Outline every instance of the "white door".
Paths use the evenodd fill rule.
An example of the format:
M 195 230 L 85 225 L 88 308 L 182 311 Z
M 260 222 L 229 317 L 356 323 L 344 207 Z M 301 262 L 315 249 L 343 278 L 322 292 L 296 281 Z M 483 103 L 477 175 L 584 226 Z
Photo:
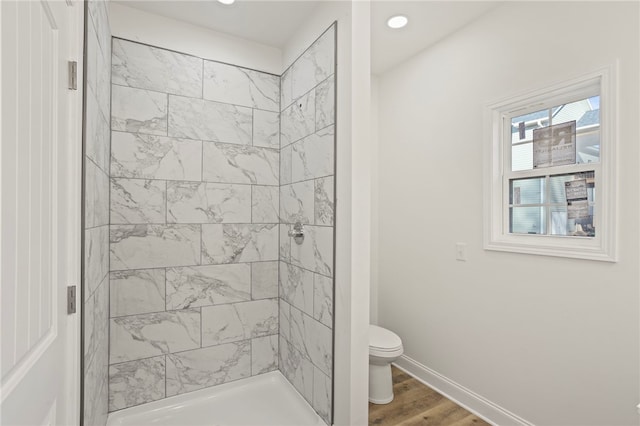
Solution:
M 81 108 L 82 102 L 81 82 L 76 92 L 68 89 L 68 61 L 81 61 L 83 6 L 81 2 L 54 0 L 0 0 L 1 37 L 0 50 L 1 137 L 0 156 L 0 285 L 1 351 L 0 425 L 62 425 L 79 423 L 79 314 L 66 315 L 66 286 L 80 283 Z

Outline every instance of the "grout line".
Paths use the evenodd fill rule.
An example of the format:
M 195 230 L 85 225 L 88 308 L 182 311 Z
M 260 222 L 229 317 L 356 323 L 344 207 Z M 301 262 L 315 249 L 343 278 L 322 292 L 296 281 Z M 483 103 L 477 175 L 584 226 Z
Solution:
M 208 99 L 203 97 L 204 86 L 202 89 L 202 97 L 190 96 L 183 94 L 169 92 L 141 87 L 134 86 L 115 83 L 109 85 L 123 88 L 143 91 L 166 95 L 172 97 L 176 97 L 194 100 L 195 101 L 201 101 L 239 108 L 250 109 L 254 109 L 262 111 L 275 113 L 280 112 L 274 110 L 263 108 L 258 107 L 254 105 L 238 104 L 227 102 L 220 100 Z
M 129 134 L 139 139 L 143 139 L 139 136 L 155 138 L 162 138 L 169 139 L 173 142 L 185 143 L 194 141 L 211 143 L 229 145 L 244 147 L 254 147 L 249 143 L 242 143 L 227 141 L 221 141 L 198 138 L 194 138 L 186 136 L 165 135 L 136 131 L 136 132 L 120 129 L 115 129 L 111 128 L 109 133 Z M 260 149 L 276 150 L 279 148 L 271 147 L 255 146 L 256 149 Z
M 189 184 L 198 183 L 207 184 L 211 184 L 225 186 L 250 186 L 254 185 L 259 186 L 275 187 L 279 187 L 279 185 L 259 183 L 248 183 L 232 182 L 214 181 L 192 180 L 171 179 L 163 178 L 134 177 L 118 176 L 111 176 L 109 180 L 129 180 L 152 181 L 164 181 L 176 183 Z M 333 176 L 334 175 L 324 176 L 325 177 Z
M 286 145 L 282 146 L 281 149 L 283 149 L 298 143 L 300 143 L 306 139 L 312 136 L 314 136 L 318 133 L 328 129 L 328 128 L 336 126 L 334 122 L 329 124 L 312 132 L 300 138 L 290 142 Z M 334 129 L 334 140 L 336 131 Z

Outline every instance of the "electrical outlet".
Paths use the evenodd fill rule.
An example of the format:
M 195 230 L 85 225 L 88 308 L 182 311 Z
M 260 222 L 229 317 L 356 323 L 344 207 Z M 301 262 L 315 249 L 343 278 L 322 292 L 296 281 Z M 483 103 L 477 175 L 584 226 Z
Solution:
M 456 243 L 456 260 L 461 261 L 466 261 L 467 259 L 467 244 L 465 243 Z

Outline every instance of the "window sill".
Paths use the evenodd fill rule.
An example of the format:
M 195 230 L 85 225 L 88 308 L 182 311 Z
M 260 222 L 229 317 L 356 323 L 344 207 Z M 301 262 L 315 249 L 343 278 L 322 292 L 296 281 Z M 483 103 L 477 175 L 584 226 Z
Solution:
M 529 235 L 525 236 L 515 235 L 503 235 L 499 238 L 495 238 L 485 242 L 484 249 L 486 250 L 518 253 L 536 255 L 578 259 L 611 262 L 617 262 L 615 251 L 610 248 L 602 247 L 602 241 L 596 238 L 572 237 L 556 237 L 544 235 Z

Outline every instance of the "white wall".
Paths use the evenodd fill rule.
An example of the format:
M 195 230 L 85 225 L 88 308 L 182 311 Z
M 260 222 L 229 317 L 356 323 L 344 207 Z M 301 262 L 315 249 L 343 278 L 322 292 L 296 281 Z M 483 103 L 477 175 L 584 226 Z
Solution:
M 355 2 L 333 1 L 322 2 L 309 20 L 301 25 L 300 29 L 283 51 L 284 68 L 291 64 L 332 22 L 337 21 L 337 65 L 336 132 L 337 136 L 336 195 L 336 242 L 335 285 L 336 289 L 334 305 L 335 319 L 334 392 L 334 425 L 368 425 L 368 329 L 369 307 L 369 292 L 370 174 L 369 151 L 370 48 L 369 44 L 370 8 L 369 0 Z
M 113 36 L 143 43 L 197 56 L 201 58 L 218 61 L 280 75 L 282 71 L 282 53 L 279 49 L 239 38 L 180 21 L 110 2 L 109 7 L 109 16 Z
M 639 3 L 587 2 L 508 2 L 465 28 L 380 77 L 379 202 L 377 206 L 379 214 L 379 322 L 402 336 L 407 356 L 529 422 L 538 425 L 638 425 L 639 379 L 639 195 L 638 186 L 639 48 Z M 619 119 L 620 262 L 610 263 L 484 251 L 482 243 L 483 211 L 483 104 L 528 89 L 538 88 L 592 71 L 619 59 L 620 112 Z M 468 243 L 468 262 L 455 261 L 455 242 Z

